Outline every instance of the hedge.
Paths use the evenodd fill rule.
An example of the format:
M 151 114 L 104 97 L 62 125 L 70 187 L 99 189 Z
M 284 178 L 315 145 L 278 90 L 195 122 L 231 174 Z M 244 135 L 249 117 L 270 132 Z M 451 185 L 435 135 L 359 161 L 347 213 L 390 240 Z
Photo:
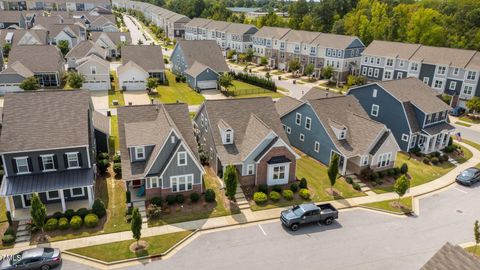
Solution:
M 238 80 L 257 86 L 276 92 L 277 88 L 275 82 L 264 78 L 255 76 L 256 75 L 251 75 L 247 73 L 239 73 L 231 72 L 231 73 L 236 80 Z

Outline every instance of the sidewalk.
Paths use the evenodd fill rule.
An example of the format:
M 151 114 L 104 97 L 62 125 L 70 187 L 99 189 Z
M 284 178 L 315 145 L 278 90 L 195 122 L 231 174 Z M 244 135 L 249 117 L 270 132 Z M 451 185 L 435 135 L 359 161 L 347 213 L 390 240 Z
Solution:
M 142 237 L 165 234 L 185 230 L 205 230 L 262 221 L 270 219 L 277 219 L 284 208 L 276 208 L 262 211 L 251 211 L 251 209 L 245 209 L 239 214 L 228 216 L 212 218 L 167 225 L 142 229 Z M 455 182 L 455 176 L 460 172 L 469 167 L 473 167 L 480 162 L 480 151 L 468 145 L 460 143 L 465 147 L 472 151 L 473 155 L 470 160 L 458 166 L 445 175 L 435 180 L 425 184 L 411 188 L 405 196 L 411 196 L 415 197 L 439 190 Z M 133 239 L 130 231 L 101 235 L 69 240 L 61 241 L 39 245 L 53 247 L 63 250 L 101 244 Z M 399 198 L 397 194 L 392 192 L 392 193 L 377 194 L 373 195 L 326 202 L 321 203 L 330 203 L 339 209 L 351 208 L 363 204 Z M 12 254 L 24 249 L 25 246 L 12 248 L 4 251 L 9 254 Z

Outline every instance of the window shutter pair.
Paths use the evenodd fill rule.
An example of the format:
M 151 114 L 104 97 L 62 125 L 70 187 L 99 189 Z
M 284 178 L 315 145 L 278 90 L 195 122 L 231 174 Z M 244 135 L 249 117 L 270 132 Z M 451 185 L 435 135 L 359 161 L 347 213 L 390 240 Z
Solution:
M 19 173 L 18 172 L 18 170 L 17 166 L 16 161 L 15 159 L 11 159 L 12 163 L 12 167 L 15 174 Z M 27 163 L 30 171 L 34 170 L 33 169 L 32 161 L 30 157 L 27 158 Z

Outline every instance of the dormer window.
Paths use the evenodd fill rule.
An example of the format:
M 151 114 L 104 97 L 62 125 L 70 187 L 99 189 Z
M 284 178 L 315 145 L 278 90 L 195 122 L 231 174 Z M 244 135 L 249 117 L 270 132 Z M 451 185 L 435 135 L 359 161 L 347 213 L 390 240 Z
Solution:
M 140 160 L 145 159 L 145 148 L 143 147 L 135 147 L 135 156 L 137 160 Z
M 233 139 L 232 141 L 232 131 L 228 130 L 227 132 L 226 130 L 225 137 L 225 143 L 228 144 L 232 143 Z
M 340 140 L 342 140 L 346 138 L 346 130 L 341 130 L 343 131 L 340 131 L 339 135 L 338 135 Z

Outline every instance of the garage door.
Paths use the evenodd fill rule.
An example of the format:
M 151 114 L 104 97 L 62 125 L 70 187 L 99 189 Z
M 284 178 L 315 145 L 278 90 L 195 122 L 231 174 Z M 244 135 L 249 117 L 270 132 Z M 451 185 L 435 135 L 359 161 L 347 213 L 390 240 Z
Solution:
M 109 84 L 109 82 L 105 81 L 91 81 L 89 82 L 85 82 L 83 86 L 83 88 L 94 91 L 101 90 L 106 90 L 110 89 Z
M 217 87 L 217 81 L 215 80 L 209 80 L 205 81 L 197 81 L 197 87 L 200 89 L 216 89 Z
M 123 81 L 123 85 L 126 89 L 127 90 L 145 90 L 146 88 L 146 86 L 145 81 Z

